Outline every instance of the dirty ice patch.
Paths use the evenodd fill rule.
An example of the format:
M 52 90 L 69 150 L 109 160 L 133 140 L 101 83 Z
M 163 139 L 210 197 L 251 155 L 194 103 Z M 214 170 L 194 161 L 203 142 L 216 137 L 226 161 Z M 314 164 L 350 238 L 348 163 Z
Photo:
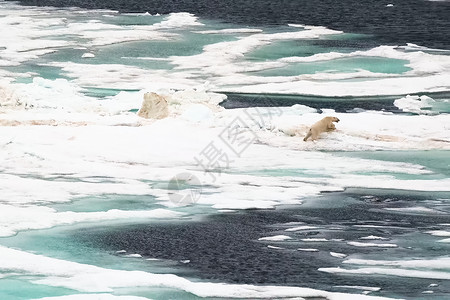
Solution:
M 185 291 L 201 297 L 246 298 L 291 298 L 295 297 L 322 298 L 331 300 L 346 299 L 350 294 L 334 293 L 306 288 L 283 286 L 267 286 L 245 285 L 203 282 L 193 282 L 172 274 L 156 274 L 140 271 L 130 271 L 109 269 L 42 256 L 0 246 L 0 271 L 8 273 L 18 272 L 25 276 L 35 284 L 63 287 L 83 292 L 112 292 L 119 288 L 142 287 L 152 287 L 173 288 Z M 358 300 L 385 299 L 389 298 L 373 297 L 362 295 L 351 295 L 352 299 Z

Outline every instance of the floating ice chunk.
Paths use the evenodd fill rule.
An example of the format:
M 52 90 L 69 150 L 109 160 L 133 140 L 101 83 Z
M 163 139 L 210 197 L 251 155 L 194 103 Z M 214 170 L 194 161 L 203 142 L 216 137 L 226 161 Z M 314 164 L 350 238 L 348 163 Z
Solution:
M 337 258 L 343 258 L 347 257 L 347 254 L 340 253 L 334 252 L 330 252 L 330 255 Z
M 95 56 L 95 54 L 91 53 L 84 53 L 82 56 L 82 58 L 94 58 Z
M 301 241 L 308 242 L 328 242 L 329 240 L 325 238 L 303 238 L 305 239 L 301 239 Z
M 394 4 L 387 4 L 386 7 L 394 7 Z
M 443 237 L 450 237 L 450 231 L 438 230 L 434 230 L 432 231 L 427 231 L 426 233 L 430 234 L 434 236 Z
M 353 259 L 348 259 L 342 263 L 349 264 L 361 265 L 378 266 L 382 266 L 386 267 L 386 266 L 398 268 L 411 268 L 416 269 L 420 268 L 435 269 L 448 269 L 450 266 L 450 257 L 437 257 L 439 258 L 423 259 L 396 260 L 375 260 Z
M 292 239 L 291 237 L 284 235 L 277 235 L 275 236 L 265 237 L 257 239 L 260 241 L 283 241 L 287 240 Z
M 369 236 L 360 237 L 359 239 L 364 240 L 386 240 L 389 238 L 386 238 L 378 236 L 371 235 Z
M 410 207 L 392 208 L 383 208 L 386 210 L 403 212 L 410 213 L 418 213 L 422 214 L 425 213 L 440 214 L 444 214 L 446 213 L 438 210 L 425 207 L 417 206 L 419 207 Z
M 439 284 L 433 283 L 428 286 L 430 287 L 435 287 L 439 286 Z
M 405 97 L 401 98 L 394 101 L 394 105 L 399 108 L 406 112 L 410 112 L 418 114 L 433 114 L 434 112 L 425 109 L 432 109 L 434 102 L 435 104 L 435 100 L 425 95 L 420 96 L 414 96 L 408 95 Z
M 283 249 L 285 248 L 270 245 L 266 246 L 270 249 Z
M 123 257 L 134 258 L 142 258 L 142 255 L 138 254 L 128 254 Z
M 116 253 L 121 254 L 121 253 L 125 253 L 128 251 L 124 250 L 120 250 L 116 251 Z
M 399 48 L 411 51 L 424 51 L 441 52 L 449 52 L 449 50 L 443 49 L 427 48 L 429 47 L 422 46 L 412 43 L 407 43 L 406 46 L 400 46 L 396 47 Z M 447 1 L 445 0 L 444 0 L 442 1 Z M 432 0 L 428 0 L 430 1 Z
M 450 243 L 450 238 L 446 238 L 448 239 L 442 239 L 437 242 L 446 243 Z
M 236 210 L 226 209 L 219 209 L 218 212 L 223 213 L 232 213 L 236 212 Z
M 180 263 L 186 264 L 190 263 L 190 260 L 180 260 Z
M 177 28 L 179 27 L 184 28 L 190 26 L 203 26 L 204 24 L 198 21 L 198 17 L 197 17 L 193 14 L 185 12 L 182 12 L 178 13 L 172 13 L 167 16 L 164 21 L 154 25 L 154 27 L 169 28 Z
M 353 289 L 369 291 L 373 292 L 380 291 L 381 289 L 380 287 L 376 287 L 360 286 L 353 286 L 343 285 L 339 285 L 337 286 L 333 286 L 338 288 Z
M 395 244 L 385 243 L 378 244 L 376 243 L 366 243 L 350 241 L 351 242 L 347 242 L 347 244 L 358 247 L 375 247 L 390 248 L 394 248 L 399 246 Z
M 319 249 L 313 248 L 299 248 L 296 250 L 300 251 L 307 252 L 319 252 Z
M 312 229 L 316 229 L 319 228 L 314 226 L 310 226 L 304 225 L 306 226 L 300 226 L 286 229 L 285 231 L 291 232 L 293 231 L 308 230 Z
M 427 291 L 423 291 L 422 294 L 432 294 L 435 292 L 431 290 L 425 290 Z

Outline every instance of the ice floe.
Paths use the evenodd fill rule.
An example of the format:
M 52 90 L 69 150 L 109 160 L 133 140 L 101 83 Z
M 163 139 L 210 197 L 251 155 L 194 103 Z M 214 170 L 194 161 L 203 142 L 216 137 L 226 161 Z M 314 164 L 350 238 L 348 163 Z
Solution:
M 414 96 L 408 95 L 405 97 L 401 98 L 394 101 L 394 105 L 406 112 L 411 112 L 419 114 L 436 114 L 436 113 L 430 110 L 424 110 L 426 109 L 430 109 L 432 108 L 435 101 L 431 98 L 425 95 L 419 96 Z
M 275 235 L 277 236 L 264 237 L 257 239 L 260 241 L 283 241 L 287 240 L 292 239 L 291 237 L 284 235 Z
M 305 225 L 304 226 L 300 226 L 286 229 L 285 231 L 291 232 L 292 231 L 298 231 L 305 230 L 316 229 L 319 227 Z
M 299 248 L 296 250 L 300 251 L 307 252 L 319 252 L 319 249 L 313 248 Z
M 343 258 L 347 257 L 347 254 L 334 252 L 330 252 L 330 255 L 337 258 Z
M 349 242 L 347 242 L 347 244 L 358 247 L 372 247 L 389 248 L 393 248 L 398 247 L 398 245 L 390 243 L 367 243 L 351 241 Z

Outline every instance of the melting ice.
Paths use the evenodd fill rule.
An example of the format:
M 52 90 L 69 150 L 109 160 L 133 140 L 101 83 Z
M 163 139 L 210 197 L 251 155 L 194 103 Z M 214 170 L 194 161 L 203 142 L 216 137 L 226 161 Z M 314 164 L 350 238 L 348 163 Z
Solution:
M 332 193 L 342 193 L 352 189 L 378 191 L 357 201 L 375 201 L 382 191 L 421 193 L 437 196 L 412 207 L 379 207 L 382 212 L 448 215 L 450 128 L 450 57 L 448 52 L 411 45 L 369 47 L 363 50 L 345 46 L 330 50 L 320 44 L 322 40 L 343 41 L 358 38 L 350 33 L 299 24 L 262 28 L 238 27 L 211 20 L 203 20 L 190 13 L 175 13 L 167 15 L 121 14 L 116 11 L 22 7 L 12 2 L 0 2 L 0 24 L 2 31 L 0 54 L 0 225 L 0 280 L 25 286 L 31 293 L 14 299 L 145 299 L 166 296 L 173 292 L 180 297 L 275 298 L 374 299 L 383 287 L 361 286 L 356 277 L 353 285 L 335 285 L 339 292 L 289 286 L 232 284 L 185 278 L 179 275 L 140 270 L 112 268 L 41 252 L 31 245 L 13 246 L 22 234 L 62 226 L 92 225 L 186 221 L 210 214 L 226 214 L 248 209 L 273 209 L 284 206 L 298 206 Z M 285 227 L 269 236 L 262 236 L 254 243 L 262 243 L 272 251 L 285 251 L 291 244 L 299 254 L 325 255 L 339 265 L 317 267 L 320 273 L 397 276 L 449 280 L 447 256 L 419 252 L 408 259 L 387 259 L 372 253 L 364 258 L 367 248 L 391 249 L 396 254 L 407 249 L 407 242 L 368 233 L 355 240 L 323 235 L 334 230 L 355 225 L 335 224 L 331 227 L 303 223 Z M 179 207 L 171 201 L 170 180 L 179 173 L 190 173 L 202 182 L 201 194 L 194 206 Z M 393 96 L 390 109 L 379 110 L 355 108 L 348 111 L 320 108 L 325 98 L 382 100 Z M 145 92 L 156 92 L 168 100 L 170 116 L 161 120 L 147 120 L 136 116 Z M 309 127 L 325 115 L 335 115 L 341 120 L 335 132 L 325 133 L 316 143 L 301 141 Z M 253 94 L 268 101 L 271 107 L 256 107 L 225 109 L 219 104 L 237 94 Z M 437 225 L 432 229 L 415 234 L 439 247 L 447 246 L 448 226 Z M 300 104 L 284 106 L 272 99 L 272 95 L 311 96 L 316 107 Z M 207 167 L 204 154 L 214 150 L 222 159 Z M 238 144 L 230 138 L 230 127 L 244 133 L 245 140 Z M 352 253 L 330 251 L 324 244 L 340 245 Z M 138 254 L 113 259 L 149 259 Z M 145 294 L 136 293 L 137 287 L 155 289 Z M 138 199 L 130 208 L 121 199 Z M 358 224 L 372 228 L 385 228 L 383 224 Z M 117 207 L 106 203 L 115 196 Z M 395 292 L 387 291 L 384 296 L 397 296 Z M 438 158 L 428 160 L 428 154 Z

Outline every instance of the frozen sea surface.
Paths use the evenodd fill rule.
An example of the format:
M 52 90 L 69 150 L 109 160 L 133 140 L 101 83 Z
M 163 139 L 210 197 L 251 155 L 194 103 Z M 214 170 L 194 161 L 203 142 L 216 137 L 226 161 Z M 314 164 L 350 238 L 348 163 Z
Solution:
M 319 21 L 292 19 L 285 3 L 277 22 L 238 19 L 235 23 L 221 16 L 221 4 L 217 4 L 217 18 L 199 10 L 160 8 L 144 11 L 69 8 L 22 6 L 15 2 L 0 1 L 0 165 L 0 299 L 8 299 L 328 299 L 379 299 L 383 297 L 409 299 L 442 299 L 449 293 L 450 109 L 450 56 L 441 26 L 448 3 L 427 2 L 419 18 L 412 19 L 407 28 L 418 28 L 393 38 L 404 26 L 394 26 L 390 36 Z M 161 120 L 147 120 L 137 116 L 145 92 L 156 92 L 168 99 L 169 116 Z M 322 134 L 317 142 L 302 142 L 311 124 L 329 114 L 340 118 L 336 131 Z M 376 8 L 391 13 L 422 7 L 415 1 Z M 438 10 L 425 28 L 412 25 Z M 421 44 L 426 27 L 435 30 Z M 317 2 L 317 14 L 326 2 Z

